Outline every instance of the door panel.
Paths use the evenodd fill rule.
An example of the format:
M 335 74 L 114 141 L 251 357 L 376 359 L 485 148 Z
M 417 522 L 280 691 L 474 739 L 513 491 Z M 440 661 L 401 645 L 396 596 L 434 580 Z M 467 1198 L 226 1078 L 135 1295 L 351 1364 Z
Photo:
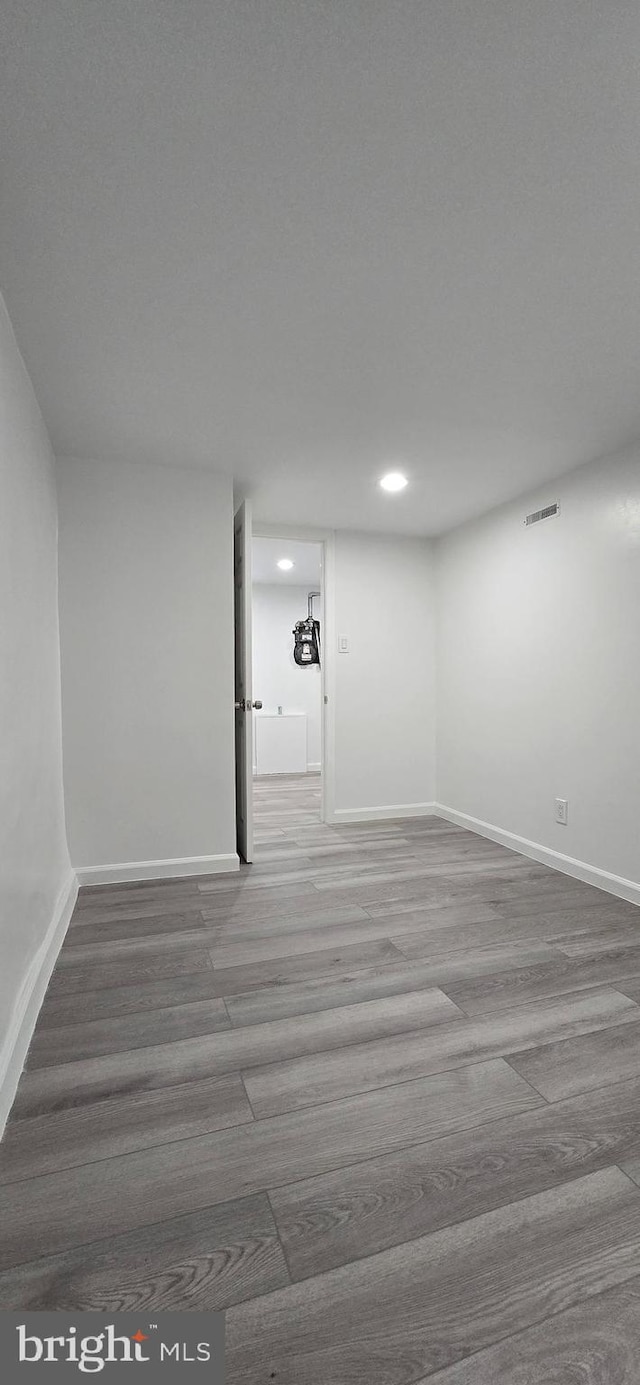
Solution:
M 252 770 L 253 764 L 252 659 L 251 606 L 252 597 L 251 554 L 252 529 L 250 501 L 243 501 L 235 515 L 234 528 L 234 607 L 235 629 L 235 716 L 237 842 L 239 854 L 249 864 L 253 858 Z

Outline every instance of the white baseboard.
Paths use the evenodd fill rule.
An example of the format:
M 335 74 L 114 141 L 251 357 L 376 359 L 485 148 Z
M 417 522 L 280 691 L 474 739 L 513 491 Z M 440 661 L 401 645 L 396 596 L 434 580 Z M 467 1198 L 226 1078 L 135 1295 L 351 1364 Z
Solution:
M 59 895 L 45 936 L 27 971 L 12 1014 L 8 1032 L 0 1050 L 0 1138 L 12 1106 L 38 1016 L 51 975 L 71 919 L 78 892 L 78 883 L 74 871 L 70 873 Z
M 254 780 L 264 781 L 268 780 L 272 781 L 296 779 L 303 780 L 306 775 L 313 774 L 320 772 L 322 767 L 320 763 L 316 764 L 309 764 L 305 770 L 266 771 L 259 775 L 254 768 L 253 775 Z
M 149 881 L 200 875 L 234 872 L 239 871 L 239 858 L 236 852 L 218 855 L 187 858 L 163 859 L 152 861 L 135 861 L 109 865 L 77 867 L 76 872 L 79 884 L 84 887 L 88 886 L 149 880 Z
M 571 857 L 444 805 L 436 803 L 433 808 L 437 815 L 459 826 L 475 832 L 514 851 L 527 856 L 556 870 L 632 903 L 640 906 L 640 883 L 626 879 Z
M 349 809 L 337 809 L 327 816 L 327 822 L 331 825 L 338 825 L 342 823 L 353 823 L 370 821 L 398 819 L 419 816 L 430 816 L 436 812 L 436 805 L 432 802 L 395 805 L 387 805 Z
M 321 762 L 313 762 L 307 764 L 307 773 L 317 773 L 321 772 L 322 766 Z

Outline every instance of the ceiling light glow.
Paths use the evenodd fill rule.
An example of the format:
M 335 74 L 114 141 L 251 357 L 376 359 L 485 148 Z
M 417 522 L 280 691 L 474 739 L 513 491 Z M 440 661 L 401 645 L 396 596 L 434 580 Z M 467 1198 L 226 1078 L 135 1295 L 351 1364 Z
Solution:
M 277 561 L 278 568 L 283 571 L 288 571 L 292 569 L 294 565 L 293 561 L 288 558 L 283 558 Z
M 379 484 L 386 491 L 392 493 L 398 492 L 402 490 L 407 486 L 408 482 L 407 478 L 402 473 L 396 472 L 391 472 L 382 477 Z

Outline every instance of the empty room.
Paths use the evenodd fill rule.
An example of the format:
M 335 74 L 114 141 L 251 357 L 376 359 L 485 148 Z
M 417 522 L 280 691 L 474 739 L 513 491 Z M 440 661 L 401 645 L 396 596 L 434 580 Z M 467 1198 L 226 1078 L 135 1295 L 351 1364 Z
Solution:
M 624 0 L 82 0 L 0 0 L 0 1107 L 0 1362 L 87 1372 L 149 1362 L 156 1378 L 270 1385 L 639 1385 L 640 1368 L 640 7 Z

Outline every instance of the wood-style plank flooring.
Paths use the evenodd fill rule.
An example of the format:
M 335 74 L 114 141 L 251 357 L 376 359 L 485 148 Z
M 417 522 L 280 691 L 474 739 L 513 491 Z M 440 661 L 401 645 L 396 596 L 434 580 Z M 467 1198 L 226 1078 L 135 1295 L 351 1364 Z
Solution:
M 255 782 L 257 861 L 238 875 L 83 889 L 44 1004 L 0 1154 L 0 1307 L 11 1309 L 226 1309 L 229 1385 L 419 1385 L 638 1385 L 640 1374 L 640 916 L 636 908 L 433 817 L 328 828 L 319 821 L 319 780 L 307 776 Z

